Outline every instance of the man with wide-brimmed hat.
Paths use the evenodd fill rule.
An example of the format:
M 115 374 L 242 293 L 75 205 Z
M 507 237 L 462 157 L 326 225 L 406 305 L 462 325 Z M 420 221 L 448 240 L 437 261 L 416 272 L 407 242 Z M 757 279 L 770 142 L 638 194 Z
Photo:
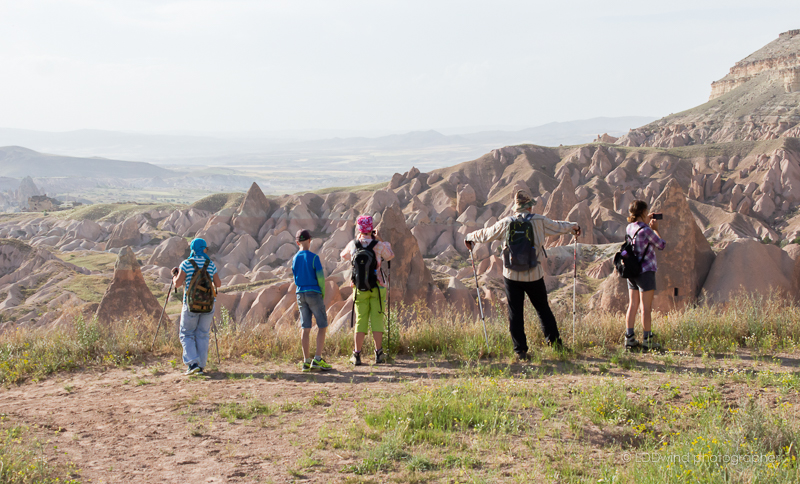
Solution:
M 546 237 L 571 233 L 579 237 L 581 229 L 577 224 L 566 221 L 554 221 L 532 212 L 535 201 L 521 190 L 514 195 L 513 215 L 502 219 L 490 227 L 470 233 L 465 237 L 465 244 L 471 250 L 475 243 L 484 243 L 503 239 L 504 268 L 503 273 L 508 305 L 509 328 L 515 352 L 520 359 L 526 359 L 528 348 L 524 327 L 523 307 L 526 293 L 539 317 L 544 336 L 548 343 L 557 347 L 562 346 L 556 321 L 548 302 L 542 264 L 546 255 L 544 247 Z

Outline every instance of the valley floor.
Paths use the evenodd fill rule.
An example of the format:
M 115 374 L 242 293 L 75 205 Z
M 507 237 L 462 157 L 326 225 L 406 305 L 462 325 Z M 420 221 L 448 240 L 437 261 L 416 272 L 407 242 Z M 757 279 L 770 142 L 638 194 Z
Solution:
M 797 482 L 798 410 L 800 406 L 800 354 L 765 356 L 743 352 L 718 358 L 677 354 L 584 354 L 567 357 L 539 347 L 531 362 L 519 363 L 504 359 L 465 363 L 422 355 L 401 358 L 390 365 L 351 367 L 344 358 L 334 359 L 332 373 L 301 373 L 295 363 L 259 361 L 247 355 L 223 363 L 206 377 L 184 377 L 179 362 L 155 359 L 125 367 L 68 372 L 0 390 L 0 427 L 21 429 L 25 439 L 39 443 L 40 451 L 62 477 L 93 483 L 274 482 L 606 482 L 721 482 L 724 475 L 740 482 Z M 721 461 L 734 456 L 736 464 Z

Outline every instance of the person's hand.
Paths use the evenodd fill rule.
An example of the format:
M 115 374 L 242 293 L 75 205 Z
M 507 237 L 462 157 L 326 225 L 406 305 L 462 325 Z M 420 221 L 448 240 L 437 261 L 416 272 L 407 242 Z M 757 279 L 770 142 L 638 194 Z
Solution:
M 474 246 L 474 243 L 465 239 L 464 243 L 468 250 L 472 250 Z
M 658 220 L 653 218 L 652 219 L 652 215 L 650 215 L 650 219 L 649 224 L 650 228 L 655 231 L 658 230 Z
M 579 225 L 575 225 L 572 230 L 572 232 L 576 237 L 581 235 L 581 228 Z
M 175 267 L 173 267 L 171 271 L 171 272 L 174 278 L 175 277 L 179 274 L 179 268 Z
M 383 241 L 378 231 L 379 230 L 373 230 L 372 235 L 372 237 L 376 240 L 380 242 L 384 242 Z

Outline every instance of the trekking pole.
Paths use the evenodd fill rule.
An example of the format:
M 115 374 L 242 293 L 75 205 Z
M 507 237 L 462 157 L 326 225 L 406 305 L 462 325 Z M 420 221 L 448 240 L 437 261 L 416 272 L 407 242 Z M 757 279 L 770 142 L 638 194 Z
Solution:
M 218 344 L 217 335 L 217 328 L 215 322 L 215 315 L 212 319 L 212 328 L 214 333 L 215 341 L 216 352 L 218 360 L 218 367 L 221 363 L 221 360 L 220 360 Z
M 353 299 L 350 322 L 350 328 L 352 329 L 354 326 L 355 305 L 355 302 L 357 289 L 354 285 L 353 289 L 352 296 Z
M 387 275 L 386 279 L 387 289 L 387 349 L 391 350 L 390 340 L 391 332 L 391 293 L 390 289 L 391 273 L 391 261 L 387 261 Z
M 575 332 L 576 310 L 576 295 L 577 273 L 577 234 L 574 237 L 574 261 L 573 284 L 573 322 L 572 326 L 573 332 L 572 339 L 572 343 L 573 349 L 575 346 Z
M 165 301 L 160 318 L 159 319 L 156 331 L 151 346 L 151 352 L 153 349 L 160 329 L 161 323 L 165 314 L 166 307 L 168 303 L 170 295 L 172 291 L 174 280 L 171 280 L 170 286 L 166 296 Z
M 477 272 L 473 253 L 470 247 L 470 257 L 472 264 L 473 270 L 476 286 L 477 295 L 481 318 L 483 325 L 483 329 L 486 342 L 487 350 L 487 355 L 490 351 L 489 342 L 487 333 L 486 328 L 484 312 L 481 299 L 479 283 L 478 284 Z

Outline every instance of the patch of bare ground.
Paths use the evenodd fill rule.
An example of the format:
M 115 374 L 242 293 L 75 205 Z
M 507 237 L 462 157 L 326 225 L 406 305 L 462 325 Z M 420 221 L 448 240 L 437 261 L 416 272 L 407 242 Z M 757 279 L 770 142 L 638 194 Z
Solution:
M 565 358 L 546 352 L 526 364 L 497 359 L 470 364 L 427 357 L 401 358 L 389 365 L 352 367 L 342 358 L 331 361 L 335 369 L 328 373 L 301 373 L 295 364 L 258 361 L 252 358 L 224 362 L 205 377 L 185 377 L 174 361 L 154 360 L 127 368 L 95 369 L 57 374 L 49 378 L 0 390 L 0 411 L 8 422 L 30 426 L 60 464 L 74 463 L 79 481 L 95 483 L 282 482 L 577 482 L 600 479 L 609 472 L 623 472 L 631 466 L 630 453 L 669 444 L 675 432 L 690 432 L 694 424 L 692 410 L 708 400 L 733 413 L 748 401 L 758 400 L 770 408 L 791 408 L 796 421 L 798 406 L 798 355 L 766 357 L 745 353 L 719 358 L 670 354 L 660 355 L 624 354 L 597 357 L 590 352 Z M 424 428 L 411 432 L 411 420 L 424 402 L 433 406 L 426 412 L 454 411 L 436 404 L 437 395 L 462 395 L 470 402 L 469 388 L 491 395 L 488 404 L 506 398 L 502 413 L 513 423 L 482 432 L 481 423 L 451 427 L 431 420 L 429 433 Z M 380 423 L 381 416 L 406 407 L 409 420 L 402 424 Z M 670 422 L 672 408 L 686 413 Z

